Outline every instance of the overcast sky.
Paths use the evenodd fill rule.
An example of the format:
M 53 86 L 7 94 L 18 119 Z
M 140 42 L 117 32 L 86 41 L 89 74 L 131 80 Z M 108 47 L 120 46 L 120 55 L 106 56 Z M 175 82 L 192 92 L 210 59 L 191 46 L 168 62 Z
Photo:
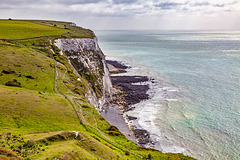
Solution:
M 236 30 L 240 30 L 240 0 L 0 0 L 0 18 L 5 19 L 10 17 L 14 19 L 42 19 L 55 20 L 70 21 L 74 22 L 79 26 L 95 30 L 110 29 L 116 29 L 120 30 L 129 29 L 177 29 L 199 29 Z

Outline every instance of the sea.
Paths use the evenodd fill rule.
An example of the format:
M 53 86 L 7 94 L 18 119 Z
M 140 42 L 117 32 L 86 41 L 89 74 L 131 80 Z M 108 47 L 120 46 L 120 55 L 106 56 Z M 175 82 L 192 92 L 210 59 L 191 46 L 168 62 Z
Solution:
M 106 59 L 117 60 L 127 65 L 131 66 L 127 74 L 149 76 L 155 80 L 149 84 L 150 88 L 148 92 L 151 98 L 133 106 L 136 108 L 123 114 L 137 117 L 136 121 L 130 123 L 149 132 L 154 143 L 148 144 L 145 147 L 151 147 L 164 152 L 182 153 L 193 157 L 200 160 L 240 160 L 240 31 L 164 31 L 154 30 L 150 31 L 142 30 L 125 31 L 95 31 L 98 38 L 100 47 L 106 56 Z

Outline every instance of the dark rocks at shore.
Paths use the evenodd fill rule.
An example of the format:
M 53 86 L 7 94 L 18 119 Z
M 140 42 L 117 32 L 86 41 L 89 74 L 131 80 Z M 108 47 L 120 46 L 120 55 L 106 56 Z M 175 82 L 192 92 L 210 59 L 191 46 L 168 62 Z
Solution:
M 127 65 L 122 64 L 119 62 L 118 61 L 106 60 L 107 63 L 110 64 L 116 68 L 121 69 L 126 69 L 130 67 L 125 66 Z
M 127 115 L 127 119 L 130 120 L 136 120 L 138 118 L 136 117 L 135 117 Z
M 142 145 L 147 144 L 151 142 L 150 139 L 150 135 L 146 130 L 142 129 L 134 129 L 133 132 L 134 132 L 134 136 L 135 136 L 137 140 L 139 145 Z
M 122 108 L 124 112 L 134 109 L 132 105 L 139 103 L 143 100 L 149 99 L 149 95 L 147 93 L 148 89 L 149 91 L 149 86 L 143 82 L 153 81 L 153 79 L 150 79 L 146 76 L 111 76 L 112 82 L 115 88 L 119 90 L 119 93 L 113 96 L 115 98 L 114 99 L 112 103 L 114 103 L 124 107 Z M 140 146 L 144 146 L 146 144 L 152 143 L 151 140 L 149 132 L 143 129 L 139 129 L 134 127 L 132 130 L 137 141 Z M 121 70 L 125 71 L 125 69 L 130 68 L 116 61 L 111 61 L 107 60 L 107 63 L 110 64 L 117 69 L 117 72 L 115 71 L 109 72 L 115 74 Z M 127 120 L 132 121 L 137 120 L 137 117 L 129 116 L 127 116 Z
M 122 69 L 119 69 L 115 71 L 109 71 L 110 74 L 116 74 L 124 73 L 128 72 Z
M 112 80 L 112 82 L 113 84 L 118 83 L 137 83 L 149 81 L 149 78 L 146 76 L 111 76 Z
M 118 85 L 120 86 L 124 89 L 122 90 L 128 95 L 125 98 L 127 102 L 128 106 L 131 105 L 139 103 L 143 100 L 148 99 L 150 95 L 146 94 L 146 92 L 149 88 L 149 86 L 147 85 L 135 85 L 123 84 Z
M 136 104 L 140 102 L 149 98 L 149 96 L 146 92 L 148 91 L 149 87 L 149 86 L 144 84 L 142 85 L 138 85 L 132 83 L 134 83 L 145 82 L 149 80 L 148 77 L 144 76 L 111 76 L 112 81 L 113 85 L 118 87 L 123 93 L 124 91 L 124 95 L 123 95 L 125 100 L 124 111 L 132 110 L 131 105 Z

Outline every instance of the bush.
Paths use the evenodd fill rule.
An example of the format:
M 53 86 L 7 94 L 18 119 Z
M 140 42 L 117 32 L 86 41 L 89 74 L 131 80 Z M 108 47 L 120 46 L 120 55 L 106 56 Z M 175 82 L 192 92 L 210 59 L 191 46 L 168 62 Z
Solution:
M 138 146 L 138 148 L 143 149 L 149 151 L 158 151 L 158 150 L 151 148 L 149 148 Z
M 86 105 L 82 105 L 83 108 L 92 108 L 90 106 Z
M 75 92 L 75 93 L 80 95 L 84 93 L 78 88 L 76 88 L 72 91 Z
M 114 131 L 110 131 L 106 133 L 109 135 L 112 136 L 122 136 L 122 133 Z
M 24 77 L 31 79 L 36 79 L 30 75 L 28 75 Z
M 9 86 L 21 87 L 21 83 L 19 82 L 15 79 L 13 81 L 9 81 L 4 85 Z
M 2 73 L 7 74 L 16 74 L 16 72 L 11 70 L 3 70 Z
M 125 155 L 129 156 L 130 154 L 130 152 L 129 151 L 125 151 Z
M 31 148 L 35 146 L 36 144 L 36 142 L 32 140 L 29 140 L 28 142 L 24 144 L 24 147 L 29 148 Z
M 119 132 L 118 128 L 115 126 L 112 125 L 106 130 L 111 131 Z
M 151 159 L 152 158 L 151 154 L 148 154 L 148 159 Z
M 107 130 L 108 130 L 107 134 L 111 136 L 124 136 L 118 129 L 116 126 L 111 125 Z

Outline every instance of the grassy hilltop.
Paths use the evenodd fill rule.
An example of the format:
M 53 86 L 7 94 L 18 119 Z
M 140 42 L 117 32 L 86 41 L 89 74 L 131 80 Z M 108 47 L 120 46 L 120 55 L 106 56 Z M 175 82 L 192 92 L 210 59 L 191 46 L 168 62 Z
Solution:
M 191 159 L 193 158 L 178 154 L 165 153 L 151 149 L 141 147 L 125 138 L 116 127 L 110 125 L 84 97 L 84 93 L 91 89 L 85 77 L 81 76 L 81 81 L 77 81 L 78 75 L 74 74 L 74 69 L 72 65 L 68 63 L 66 56 L 59 54 L 59 50 L 50 42 L 57 38 L 94 38 L 94 33 L 90 30 L 74 26 L 72 23 L 66 22 L 31 20 L 27 21 L 19 20 L 0 20 L 0 159 L 65 159 L 101 159 L 105 160 L 109 159 Z

